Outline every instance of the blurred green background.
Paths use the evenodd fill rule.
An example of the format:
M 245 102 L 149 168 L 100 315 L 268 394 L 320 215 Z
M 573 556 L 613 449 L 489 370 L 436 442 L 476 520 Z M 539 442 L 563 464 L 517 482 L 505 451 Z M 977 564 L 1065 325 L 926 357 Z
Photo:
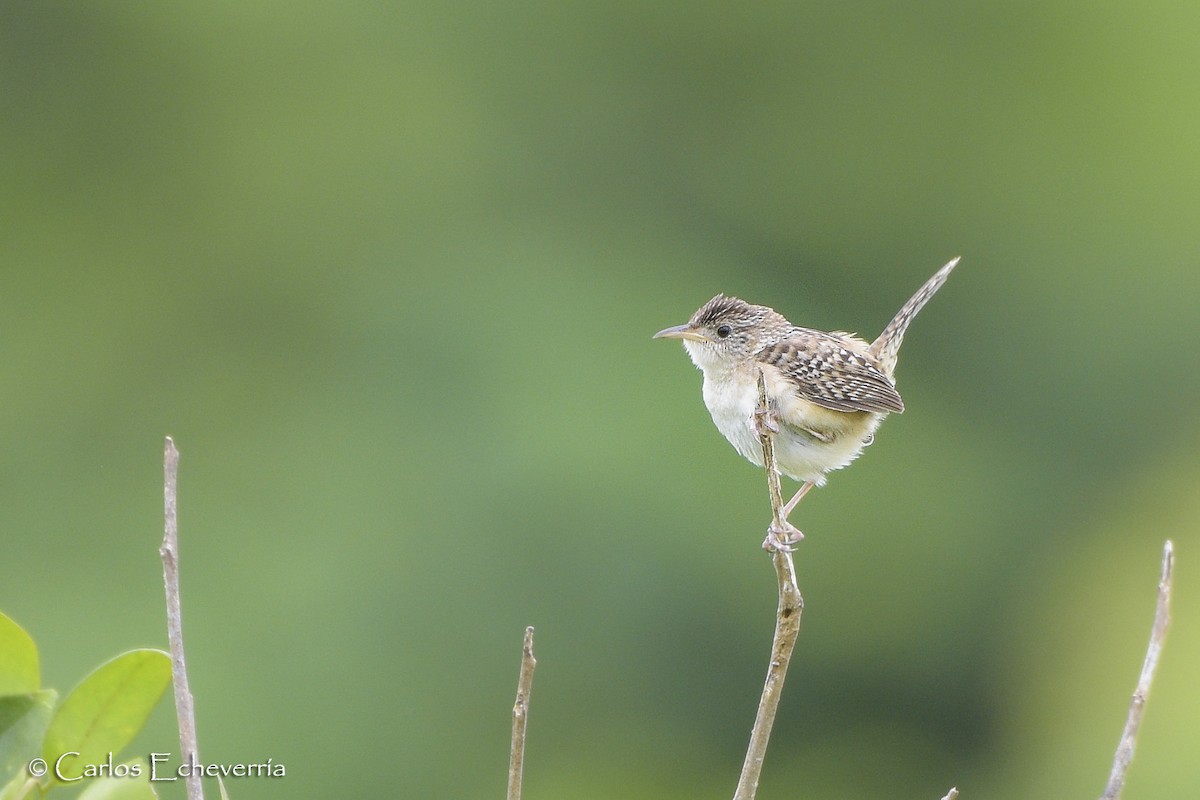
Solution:
M 865 456 L 807 499 L 793 519 L 808 533 L 796 560 L 808 608 L 759 793 L 760 798 L 937 798 L 957 784 L 966 798 L 1096 797 L 1102 789 L 1145 649 L 1163 539 L 1174 537 L 1179 557 L 1174 623 L 1125 797 L 1200 797 L 1200 536 L 1197 296 L 1200 291 L 1200 6 L 1193 3 L 336 3 L 6 3 L 0 13 L 0 271 L 0 417 L 4 572 L 0 604 L 42 647 L 45 683 L 66 692 L 90 667 L 131 646 L 166 646 L 160 568 L 162 436 L 180 445 L 184 612 L 204 760 L 285 763 L 287 779 L 233 781 L 233 797 L 502 797 L 522 629 L 536 625 L 539 662 L 529 730 L 525 799 L 731 797 L 766 666 L 775 600 L 773 572 L 759 545 L 769 516 L 763 479 L 716 433 L 700 400 L 700 377 L 677 345 L 649 339 L 720 290 L 774 306 L 798 324 L 876 334 L 922 280 L 955 254 L 964 262 L 909 332 L 898 377 L 909 411 L 888 421 Z M 169 702 L 134 749 L 178 752 Z

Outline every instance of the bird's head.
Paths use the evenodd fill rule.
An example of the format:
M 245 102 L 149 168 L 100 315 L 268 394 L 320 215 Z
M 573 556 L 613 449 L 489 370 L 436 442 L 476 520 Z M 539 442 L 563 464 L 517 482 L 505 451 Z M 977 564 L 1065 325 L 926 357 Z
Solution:
M 699 308 L 687 323 L 659 331 L 653 338 L 669 338 L 680 339 L 696 366 L 705 371 L 712 369 L 731 369 L 749 358 L 765 346 L 779 340 L 792 327 L 786 319 L 768 307 L 748 303 L 740 299 L 719 294 Z

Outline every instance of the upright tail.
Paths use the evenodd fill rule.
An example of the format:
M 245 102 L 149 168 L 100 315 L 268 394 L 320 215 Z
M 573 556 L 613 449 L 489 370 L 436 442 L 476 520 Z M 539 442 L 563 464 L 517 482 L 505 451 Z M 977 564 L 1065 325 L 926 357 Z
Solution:
M 888 375 L 892 375 L 896 365 L 899 350 L 906 330 L 911 321 L 935 293 L 939 290 L 961 258 L 956 256 L 936 273 L 909 299 L 869 348 L 870 354 L 876 357 Z

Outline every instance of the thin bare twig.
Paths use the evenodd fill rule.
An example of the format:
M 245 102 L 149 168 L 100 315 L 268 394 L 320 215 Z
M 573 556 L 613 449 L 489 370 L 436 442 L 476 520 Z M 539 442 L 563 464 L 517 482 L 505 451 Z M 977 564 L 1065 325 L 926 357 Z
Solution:
M 178 561 L 177 487 L 179 453 L 170 436 L 165 438 L 164 455 L 164 536 L 160 551 L 164 574 L 169 642 L 172 663 L 173 683 L 183 763 L 198 763 L 198 751 L 193 698 L 190 692 L 185 662 L 181 614 Z M 190 770 L 186 783 L 187 800 L 203 800 L 203 791 L 198 770 Z
M 798 635 L 803 606 L 803 599 L 798 588 L 790 549 L 781 543 L 771 549 L 773 563 L 776 573 L 779 595 L 771 658 L 747 752 L 733 800 L 753 800 L 756 794 L 767 747 L 791 657 Z M 785 529 L 782 512 L 783 503 L 771 434 L 767 425 L 760 427 L 760 438 L 763 450 L 773 517 L 772 531 L 781 531 Z M 760 373 L 758 382 L 760 407 L 765 414 L 769 412 L 764 376 Z
M 525 629 L 522 657 L 516 699 L 513 709 L 513 722 L 507 800 L 520 800 L 522 784 L 525 738 L 529 701 L 536 662 L 533 652 L 534 627 L 530 626 Z
M 1117 748 L 1111 773 L 1101 800 L 1117 800 L 1123 789 L 1127 772 L 1133 757 L 1136 740 L 1150 688 L 1165 639 L 1169 622 L 1169 611 L 1173 572 L 1173 543 L 1168 539 L 1164 546 L 1154 622 L 1146 655 L 1141 672 L 1132 700 L 1127 720 Z

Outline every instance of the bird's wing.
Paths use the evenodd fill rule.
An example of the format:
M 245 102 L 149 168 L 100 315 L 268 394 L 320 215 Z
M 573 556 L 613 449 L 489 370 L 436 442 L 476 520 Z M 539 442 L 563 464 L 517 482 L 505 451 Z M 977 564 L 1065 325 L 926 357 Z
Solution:
M 796 329 L 785 338 L 756 353 L 757 361 L 776 367 L 794 386 L 798 395 L 820 406 L 838 411 L 902 412 L 905 406 L 892 381 L 883 371 L 874 358 L 865 353 L 866 343 L 848 336 L 805 329 Z

